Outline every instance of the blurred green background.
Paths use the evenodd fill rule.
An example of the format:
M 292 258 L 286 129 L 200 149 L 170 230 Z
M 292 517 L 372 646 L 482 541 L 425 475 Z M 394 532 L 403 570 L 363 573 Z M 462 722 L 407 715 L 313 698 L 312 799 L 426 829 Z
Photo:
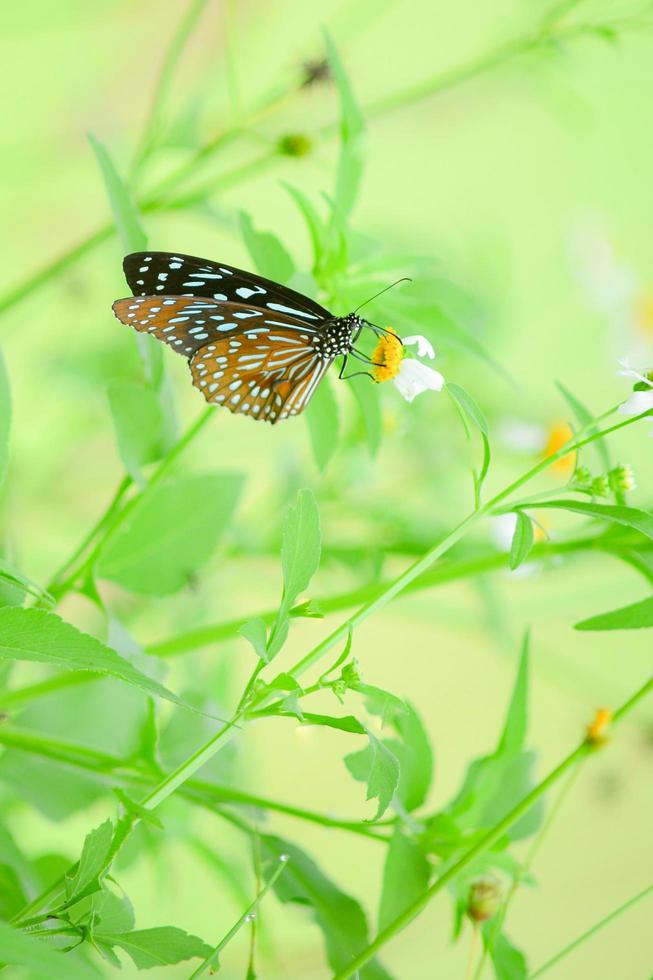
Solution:
M 528 54 L 415 104 L 368 120 L 366 169 L 355 225 L 394 249 L 433 257 L 433 274 L 452 281 L 473 296 L 477 334 L 508 377 L 468 354 L 445 350 L 436 366 L 471 391 L 491 420 L 496 457 L 489 485 L 497 489 L 536 458 L 538 450 L 515 441 L 515 423 L 527 423 L 534 442 L 569 414 L 553 382 L 559 379 L 596 413 L 626 396 L 627 386 L 616 376 L 617 358 L 647 339 L 646 301 L 652 288 L 651 183 L 653 144 L 648 125 L 653 73 L 653 34 L 636 30 L 615 41 L 575 38 L 551 51 Z M 542 775 L 577 742 L 597 706 L 620 703 L 650 672 L 650 639 L 646 633 L 574 633 L 575 621 L 646 596 L 645 582 L 629 567 L 599 554 L 513 576 L 504 572 L 404 598 L 357 630 L 354 649 L 367 679 L 413 701 L 426 721 L 437 758 L 432 806 L 452 795 L 470 758 L 491 749 L 499 729 L 524 626 L 532 628 L 534 670 L 530 732 Z M 310 591 L 317 597 L 356 586 L 363 565 L 392 541 L 396 520 L 420 551 L 458 521 L 472 503 L 468 468 L 479 448 L 468 445 L 448 399 L 428 395 L 406 407 L 394 389 L 382 392 L 386 433 L 376 459 L 344 436 L 325 475 L 318 473 L 301 419 L 271 430 L 221 412 L 187 456 L 189 468 L 244 471 L 248 481 L 235 528 L 192 588 L 169 600 L 146 601 L 116 593 L 113 605 L 143 645 L 192 626 L 274 607 L 279 592 L 279 519 L 296 486 L 311 485 L 319 498 L 326 547 L 358 552 L 359 563 L 327 558 Z M 33 1 L 0 12 L 3 280 L 7 290 L 110 218 L 106 197 L 85 133 L 96 134 L 126 171 L 166 45 L 183 11 L 179 2 Z M 135 359 L 132 337 L 111 317 L 110 302 L 125 292 L 115 237 L 2 315 L 1 334 L 13 391 L 12 463 L 3 508 L 4 546 L 24 572 L 44 583 L 105 507 L 121 474 L 106 393 L 108 381 L 130 376 Z M 175 79 L 166 121 L 170 136 L 151 177 L 184 160 L 194 142 L 235 121 L 307 59 L 322 55 L 321 24 L 332 31 L 361 106 L 482 56 L 512 38 L 526 37 L 546 8 L 543 0 L 306 3 L 249 1 L 208 4 Z M 650 704 L 625 721 L 611 747 L 586 765 L 534 864 L 535 888 L 522 888 L 507 929 L 535 966 L 650 881 L 653 727 Z M 335 147 L 328 139 L 299 159 L 282 158 L 219 190 L 200 207 L 144 217 L 151 246 L 251 265 L 237 230 L 235 213 L 242 208 L 283 240 L 302 268 L 308 268 L 306 232 L 280 181 L 286 180 L 314 196 L 332 187 Z M 354 819 L 372 812 L 341 762 L 348 737 L 288 724 L 249 728 L 229 760 L 235 783 L 258 793 Z M 172 840 L 133 856 L 119 878 L 136 906 L 138 927 L 172 922 L 211 940 L 227 928 L 241 907 L 197 855 L 174 836 L 179 806 L 175 801 L 162 814 Z M 549 974 L 552 979 L 645 980 L 653 961 L 650 900 L 626 914 Z M 451 905 L 443 895 L 384 951 L 383 961 L 400 979 L 463 978 L 468 944 L 450 945 Z M 373 905 L 380 884 L 381 854 L 373 843 L 273 816 L 267 825 L 306 846 L 339 883 Z M 288 99 L 215 159 L 205 175 L 226 173 L 290 133 L 310 133 L 337 116 L 335 92 L 327 83 Z M 264 977 L 325 977 L 320 935 L 298 911 L 269 902 L 263 914 L 273 955 Z M 251 670 L 251 652 L 236 639 L 173 660 L 167 683 L 176 691 L 207 683 L 225 703 Z M 11 803 L 7 822 L 27 854 L 56 849 L 74 859 L 84 834 L 108 809 L 104 799 L 62 821 Z M 638 506 L 650 505 L 651 447 L 644 425 L 616 437 L 614 456 L 636 468 Z M 181 359 L 166 357 L 184 426 L 203 408 Z M 244 845 L 226 825 L 199 814 L 193 818 L 217 852 L 242 864 Z M 308 619 L 295 624 L 284 656 L 289 662 L 318 641 L 330 624 Z M 89 630 L 100 629 L 97 615 L 84 600 L 70 598 L 63 615 Z M 223 976 L 242 977 L 247 945 L 244 933 L 225 954 Z M 634 10 L 636 4 L 585 4 L 579 19 Z M 344 432 L 357 426 L 354 402 L 337 386 Z M 71 702 L 71 739 L 85 741 L 78 702 Z M 552 516 L 548 530 L 553 537 L 571 522 Z M 403 567 L 407 554 L 390 556 L 389 569 Z M 414 333 L 429 333 L 429 323 L 415 323 Z M 164 975 L 186 976 L 183 963 Z

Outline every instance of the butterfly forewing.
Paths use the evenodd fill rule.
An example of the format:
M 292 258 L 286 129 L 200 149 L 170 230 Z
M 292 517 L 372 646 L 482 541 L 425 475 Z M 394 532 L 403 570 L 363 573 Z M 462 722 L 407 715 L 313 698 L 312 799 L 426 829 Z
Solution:
M 130 288 L 136 296 L 181 295 L 209 298 L 224 302 L 250 303 L 260 308 L 265 308 L 274 313 L 282 313 L 315 324 L 331 315 L 327 310 L 309 298 L 285 286 L 249 272 L 201 258 L 182 254 L 150 251 L 133 253 L 124 257 L 123 268 Z

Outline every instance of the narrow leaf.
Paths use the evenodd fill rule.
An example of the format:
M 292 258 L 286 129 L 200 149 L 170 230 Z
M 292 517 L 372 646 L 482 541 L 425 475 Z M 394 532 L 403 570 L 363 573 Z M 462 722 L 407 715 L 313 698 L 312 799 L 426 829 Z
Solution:
M 581 631 L 599 631 L 640 629 L 653 627 L 653 596 L 643 600 L 615 610 L 588 618 L 574 625 L 574 629 Z
M 283 604 L 289 611 L 298 597 L 308 586 L 319 566 L 321 546 L 319 515 L 314 495 L 310 489 L 303 489 L 298 492 L 295 506 L 289 508 L 284 525 L 281 557 L 284 581 Z
M 88 139 L 95 154 L 105 183 L 112 211 L 115 219 L 120 241 L 125 252 L 143 251 L 147 246 L 147 238 L 141 226 L 139 215 L 130 192 L 118 173 L 108 152 L 102 143 L 89 133 Z
M 295 267 L 292 259 L 279 239 L 271 233 L 257 231 L 254 227 L 250 216 L 242 210 L 239 216 L 241 233 L 247 248 L 257 269 L 263 276 L 281 283 L 287 283 L 295 272 Z
M 339 418 L 338 407 L 329 378 L 324 377 L 317 388 L 304 414 L 308 427 L 312 450 L 318 468 L 323 472 L 326 468 L 338 445 Z
M 590 503 L 579 501 L 562 499 L 556 500 L 538 501 L 537 508 L 563 509 L 568 511 L 608 522 L 627 526 L 639 531 L 653 540 L 653 515 L 640 509 L 627 506 Z
M 341 149 L 337 171 L 334 207 L 338 220 L 344 224 L 348 219 L 356 200 L 362 174 L 363 162 L 362 136 L 364 127 L 363 119 L 335 45 L 329 34 L 324 31 L 328 59 L 337 87 L 340 100 L 340 129 Z
M 497 749 L 497 753 L 504 754 L 516 754 L 524 749 L 528 724 L 528 695 L 530 656 L 530 637 L 526 632 L 522 644 L 517 673 L 502 732 Z
M 588 434 L 593 435 L 599 433 L 599 427 L 591 425 L 595 416 L 560 382 L 556 382 L 556 386 L 567 402 L 575 416 L 581 427 L 588 427 Z M 603 467 L 606 472 L 611 468 L 610 456 L 605 438 L 601 436 L 595 440 L 592 444 L 595 448 L 600 458 Z
M 484 414 L 470 394 L 459 385 L 450 382 L 446 384 L 446 389 L 458 405 L 477 427 L 481 435 L 483 450 L 483 456 L 480 471 L 475 477 L 476 493 L 478 498 L 490 465 L 491 455 L 488 424 Z
M 525 560 L 530 552 L 533 545 L 534 537 L 532 522 L 529 516 L 522 511 L 515 511 L 516 522 L 511 545 L 509 560 L 509 565 L 512 570 L 516 570 Z
M 352 378 L 348 383 L 357 402 L 367 437 L 367 441 L 371 457 L 375 456 L 380 446 L 382 434 L 382 420 L 381 403 L 377 387 L 366 377 Z

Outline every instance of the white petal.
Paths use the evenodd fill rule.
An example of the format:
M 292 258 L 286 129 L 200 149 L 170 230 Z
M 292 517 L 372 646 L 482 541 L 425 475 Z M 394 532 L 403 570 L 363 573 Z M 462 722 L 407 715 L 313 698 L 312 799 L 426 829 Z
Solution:
M 436 371 L 414 359 L 404 358 L 401 363 L 397 374 L 393 382 L 403 397 L 410 402 L 419 394 L 426 390 L 440 391 L 444 384 L 444 378 L 441 373 Z
M 418 349 L 417 352 L 419 357 L 428 357 L 432 360 L 435 356 L 435 351 L 428 339 L 421 335 L 415 335 L 403 339 L 403 345 L 408 346 L 416 344 Z
M 619 413 L 630 416 L 638 415 L 649 410 L 653 409 L 653 388 L 646 391 L 639 391 L 633 392 L 630 396 L 618 409 Z

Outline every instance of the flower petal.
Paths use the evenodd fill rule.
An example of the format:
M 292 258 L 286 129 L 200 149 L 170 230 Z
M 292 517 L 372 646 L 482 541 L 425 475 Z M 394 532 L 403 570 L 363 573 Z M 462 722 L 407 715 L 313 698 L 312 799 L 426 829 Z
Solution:
M 416 344 L 418 349 L 417 352 L 419 357 L 427 357 L 431 359 L 435 358 L 435 351 L 428 339 L 421 335 L 415 335 L 403 339 L 403 345 L 408 346 Z
M 444 378 L 442 374 L 414 359 L 404 358 L 401 363 L 397 375 L 392 381 L 406 401 L 410 402 L 419 394 L 426 390 L 440 391 L 444 384 Z
M 620 414 L 631 416 L 638 415 L 642 413 L 653 409 L 653 388 L 646 391 L 635 391 L 630 396 L 618 409 Z

